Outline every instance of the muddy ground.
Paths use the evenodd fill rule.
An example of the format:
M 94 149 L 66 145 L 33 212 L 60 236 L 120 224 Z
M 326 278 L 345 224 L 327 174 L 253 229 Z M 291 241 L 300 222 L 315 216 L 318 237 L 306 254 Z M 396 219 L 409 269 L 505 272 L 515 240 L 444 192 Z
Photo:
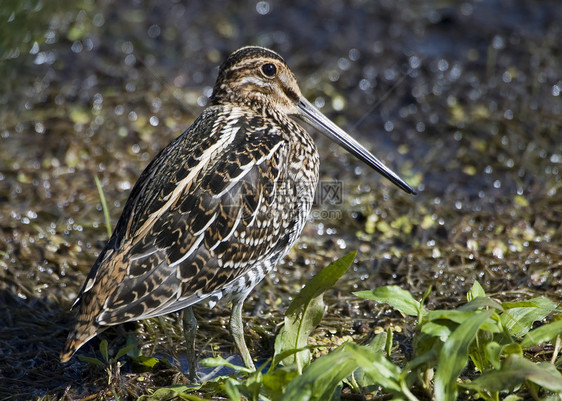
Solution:
M 63 366 L 57 359 L 74 315 L 69 309 L 108 234 L 94 177 L 100 178 L 114 225 L 133 184 L 155 153 L 188 127 L 206 105 L 220 62 L 232 51 L 246 44 L 264 45 L 281 53 L 296 75 L 304 95 L 419 190 L 418 196 L 407 195 L 317 134 L 323 185 L 341 189 L 341 198 L 320 199 L 298 244 L 247 301 L 244 312 L 250 351 L 263 360 L 272 354 L 273 339 L 289 301 L 302 285 L 326 264 L 354 249 L 359 251 L 355 265 L 326 297 L 328 312 L 313 341 L 336 344 L 349 335 L 361 343 L 383 328 L 394 327 L 398 355 L 409 356 L 414 321 L 405 320 L 390 308 L 357 299 L 350 292 L 397 283 L 420 297 L 432 285 L 427 307 L 454 307 L 465 302 L 465 293 L 477 279 L 496 299 L 509 300 L 544 295 L 558 302 L 562 301 L 562 94 L 562 4 L 557 1 L 492 0 L 474 1 L 317 1 L 304 5 L 295 1 L 69 1 L 3 2 L 0 12 L 0 400 L 101 396 L 106 386 L 106 374 L 75 359 Z M 124 345 L 128 330 L 134 332 L 144 353 L 168 357 L 173 365 L 185 359 L 181 331 L 174 316 L 121 326 L 103 334 L 114 350 Z M 204 305 L 195 309 L 200 323 L 198 347 L 201 356 L 234 353 L 227 329 L 228 307 L 209 310 Z M 181 380 L 173 368 L 152 377 L 154 387 Z M 79 355 L 97 356 L 98 338 L 81 349 Z

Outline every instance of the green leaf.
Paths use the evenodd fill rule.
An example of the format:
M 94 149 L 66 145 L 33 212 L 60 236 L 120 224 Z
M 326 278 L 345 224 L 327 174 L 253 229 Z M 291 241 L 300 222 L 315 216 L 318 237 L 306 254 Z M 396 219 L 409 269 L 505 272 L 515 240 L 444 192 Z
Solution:
M 345 343 L 332 352 L 312 362 L 301 376 L 297 376 L 288 385 L 285 393 L 279 401 L 315 401 L 337 399 L 334 394 L 341 382 L 359 368 L 358 374 L 362 375 L 361 382 L 363 386 L 380 386 L 386 391 L 395 395 L 397 399 L 405 399 L 416 400 L 415 396 L 411 394 L 406 384 L 401 381 L 403 375 L 401 369 L 388 360 L 382 353 L 369 346 L 361 346 L 354 343 Z
M 545 297 L 538 297 L 527 301 L 510 303 L 505 301 L 502 305 L 507 311 L 501 315 L 501 322 L 508 331 L 510 335 L 519 338 L 527 334 L 535 321 L 539 321 L 543 319 L 557 308 L 557 304 Z
M 99 179 L 96 174 L 94 177 L 95 182 L 98 192 L 104 216 L 106 228 L 108 235 L 108 237 L 111 237 L 112 233 L 111 223 L 110 218 L 109 210 L 103 189 L 102 185 Z
M 227 378 L 225 382 L 225 391 L 230 400 L 235 401 L 241 401 L 242 399 L 240 391 L 238 387 L 239 386 L 239 382 L 231 378 Z
M 437 361 L 438 354 L 433 349 L 428 351 L 421 354 L 420 356 L 413 359 L 406 364 L 405 371 L 413 371 L 423 366 L 428 367 L 433 367 Z
M 264 389 L 269 398 L 274 401 L 279 400 L 285 391 L 286 388 L 289 384 L 298 374 L 298 373 L 295 369 L 279 368 L 270 373 L 263 374 L 261 381 Z
M 517 301 L 513 302 L 504 302 L 503 305 L 505 309 L 526 308 L 548 307 L 552 301 L 546 298 L 542 297 L 538 297 L 530 300 Z M 554 305 L 556 304 L 551 304 Z
M 527 381 L 532 382 L 548 390 L 560 393 L 562 392 L 562 377 L 553 365 L 549 364 L 536 364 L 517 354 L 512 354 L 507 357 L 500 370 L 493 370 L 485 373 L 470 383 L 462 383 L 463 387 L 483 392 L 497 392 L 511 390 L 523 384 Z
M 503 305 L 496 301 L 495 301 L 488 297 L 484 296 L 479 296 L 474 298 L 465 304 L 460 306 L 457 310 L 466 311 L 470 311 L 482 309 L 486 309 L 490 308 L 495 309 L 499 311 L 504 311 Z
M 416 356 L 420 356 L 428 352 L 433 351 L 439 354 L 442 346 L 448 337 L 448 334 L 442 341 L 440 337 L 435 337 L 421 332 L 414 337 L 414 347 Z
M 328 289 L 332 287 L 337 281 L 349 268 L 352 264 L 358 252 L 354 251 L 333 262 L 313 277 L 297 295 L 287 310 L 287 314 L 292 314 L 305 305 L 312 299 L 324 293 Z
M 424 323 L 421 327 L 421 332 L 428 335 L 434 337 L 438 337 L 443 343 L 447 340 L 455 326 L 448 321 L 440 322 L 436 322 L 431 321 Z
M 436 322 L 441 323 L 441 321 L 446 321 L 448 320 L 455 323 L 460 324 L 471 318 L 476 314 L 478 314 L 478 311 L 470 310 L 460 310 L 460 308 L 456 310 L 440 310 L 430 311 L 427 316 L 428 322 Z M 501 331 L 497 324 L 490 322 L 484 322 L 481 328 L 482 329 L 493 333 L 497 333 Z
M 496 369 L 500 369 L 501 365 L 501 359 L 502 347 L 498 342 L 493 341 L 488 343 L 485 347 L 486 355 L 488 360 L 492 365 Z
M 466 366 L 468 358 L 468 348 L 474 339 L 478 331 L 485 321 L 493 315 L 494 311 L 484 311 L 480 312 L 475 312 L 473 316 L 465 320 L 454 331 L 443 345 L 439 358 L 435 379 L 434 391 L 436 401 L 449 400 L 456 400 L 458 394 L 457 383 L 457 379 L 462 369 Z
M 550 341 L 562 333 L 562 320 L 558 320 L 541 326 L 527 333 L 521 344 L 522 348 L 526 348 L 534 346 Z
M 153 368 L 156 364 L 160 362 L 160 360 L 156 358 L 152 357 L 142 356 L 144 355 L 138 355 L 140 356 L 133 358 L 133 362 L 138 365 L 150 368 Z
M 523 350 L 520 344 L 516 343 L 511 343 L 504 346 L 503 346 L 502 350 L 502 354 L 507 357 L 508 356 L 512 354 L 516 354 L 522 356 L 523 354 Z
M 250 400 L 257 401 L 259 400 L 260 391 L 262 388 L 262 374 L 260 369 L 252 372 L 244 382 L 242 388 L 244 388 L 247 394 L 243 394 L 249 397 Z
M 254 371 L 243 366 L 236 365 L 219 356 L 216 357 L 206 358 L 199 362 L 202 366 L 211 367 L 226 367 L 236 370 L 234 371 L 238 371 L 250 373 Z
M 388 334 L 390 334 L 386 331 L 376 335 L 373 339 L 369 344 L 369 347 L 377 351 L 383 352 L 387 349 L 388 345 Z M 392 342 L 392 340 L 389 341 Z
M 379 287 L 371 291 L 362 291 L 354 292 L 354 295 L 366 299 L 388 304 L 405 315 L 418 316 L 422 310 L 421 303 L 415 300 L 409 291 L 404 290 L 397 286 L 382 286 L 384 287 Z
M 470 318 L 474 316 L 477 312 L 473 311 L 451 310 L 439 309 L 440 310 L 429 311 L 426 320 L 429 322 L 433 322 L 447 320 L 451 321 L 455 323 L 460 324 Z
M 136 344 L 128 344 L 130 345 L 126 345 L 126 346 L 119 349 L 116 355 L 113 359 L 116 360 L 127 354 L 133 349 L 136 347 Z
M 326 347 L 328 346 L 316 345 L 308 345 L 303 347 L 295 349 L 288 349 L 279 353 L 275 353 L 270 365 L 268 372 L 273 372 L 278 366 L 282 361 L 304 350 L 309 350 Z
M 192 388 L 185 386 L 181 385 L 169 386 L 171 387 L 161 388 L 157 389 L 153 394 L 149 395 L 143 395 L 136 400 L 139 401 L 167 401 L 179 398 L 192 401 L 206 401 L 206 400 L 195 395 L 186 392 L 193 391 Z
M 109 363 L 108 347 L 108 343 L 107 340 L 102 340 L 99 346 L 99 349 L 101 353 L 103 360 L 107 363 Z
M 481 285 L 477 280 L 473 284 L 472 288 L 468 291 L 467 296 L 467 301 L 471 301 L 476 298 L 479 297 L 486 297 L 485 291 Z
M 401 387 L 399 383 L 396 379 L 400 377 L 401 371 L 399 367 L 393 364 L 385 358 L 383 354 L 367 347 L 363 347 L 353 343 L 347 343 L 345 347 L 342 351 L 350 355 L 360 368 L 362 368 L 365 374 L 370 377 L 374 384 L 382 386 L 386 390 L 401 393 Z
M 302 375 L 298 376 L 290 382 L 284 394 L 279 401 L 322 401 L 330 399 L 333 393 L 341 381 L 352 373 L 356 369 L 357 364 L 349 354 L 341 351 L 343 347 L 348 345 L 347 343 L 330 353 L 317 359 L 306 368 Z
M 390 326 L 387 330 L 387 334 L 385 347 L 385 351 L 388 357 L 389 355 L 389 358 L 392 352 L 393 338 L 393 332 L 391 327 Z
M 331 398 L 327 401 L 340 401 L 341 399 L 341 394 L 342 388 L 343 386 L 341 382 L 336 386 L 336 388 L 332 394 Z
M 320 322 L 323 316 L 325 307 L 322 296 L 325 291 L 333 286 L 338 279 L 349 269 L 356 255 L 356 252 L 352 252 L 330 264 L 308 282 L 291 303 L 286 313 L 283 326 L 275 341 L 275 355 L 281 354 L 288 350 L 304 348 L 307 344 L 309 335 Z M 302 372 L 303 367 L 307 366 L 310 362 L 311 357 L 308 348 L 284 360 L 285 364 L 296 362 L 299 373 Z
M 96 358 L 88 357 L 79 355 L 78 358 L 80 361 L 88 363 L 90 365 L 102 367 L 105 367 L 106 365 L 105 363 L 100 360 Z
M 132 344 L 135 346 L 127 352 L 128 357 L 135 358 L 141 355 L 140 351 L 138 347 L 138 340 L 135 334 L 131 332 L 127 335 L 126 343 L 126 347 Z

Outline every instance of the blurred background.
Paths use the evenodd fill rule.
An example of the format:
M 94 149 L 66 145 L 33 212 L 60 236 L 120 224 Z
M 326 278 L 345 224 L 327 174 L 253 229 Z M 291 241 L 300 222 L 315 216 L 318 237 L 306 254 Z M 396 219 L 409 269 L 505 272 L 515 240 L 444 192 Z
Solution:
M 305 282 L 329 262 L 355 249 L 359 252 L 354 266 L 327 297 L 328 312 L 317 334 L 318 341 L 336 344 L 348 335 L 359 341 L 379 329 L 394 328 L 401 352 L 407 353 L 414 324 L 391 310 L 356 298 L 350 292 L 397 283 L 420 297 L 432 285 L 429 308 L 455 306 L 466 301 L 465 293 L 477 279 L 487 291 L 503 301 L 542 294 L 558 302 L 562 299 L 562 197 L 560 171 L 562 164 L 562 4 L 558 1 L 504 0 L 460 1 L 321 0 L 307 3 L 294 1 L 221 1 L 61 0 L 56 2 L 5 0 L 0 5 L 0 351 L 0 399 L 86 394 L 102 387 L 83 362 L 60 365 L 57 358 L 73 316 L 69 309 L 99 251 L 108 237 L 95 177 L 100 179 L 114 226 L 137 176 L 160 149 L 185 130 L 206 106 L 220 64 L 229 53 L 244 45 L 265 45 L 281 54 L 295 74 L 304 96 L 419 190 L 417 196 L 406 195 L 330 142 L 315 134 L 321 157 L 321 181 L 341 183 L 342 199 L 317 203 L 299 243 L 246 302 L 245 318 L 252 355 L 271 356 L 273 339 L 288 303 Z M 173 317 L 131 325 L 144 353 L 172 354 L 182 361 L 181 334 Z M 196 310 L 200 323 L 199 352 L 233 353 L 226 328 L 227 310 L 208 311 L 204 306 Z M 93 357 L 99 343 L 93 340 L 79 352 Z M 110 333 L 114 348 L 124 343 L 123 334 Z

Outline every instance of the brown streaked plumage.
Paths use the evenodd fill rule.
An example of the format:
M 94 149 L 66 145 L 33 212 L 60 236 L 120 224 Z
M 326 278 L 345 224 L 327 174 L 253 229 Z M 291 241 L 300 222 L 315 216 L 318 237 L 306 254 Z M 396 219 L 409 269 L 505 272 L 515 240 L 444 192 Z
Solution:
M 188 130 L 160 152 L 146 168 L 133 188 L 113 234 L 92 268 L 76 302 L 80 307 L 78 318 L 61 355 L 61 361 L 67 362 L 77 349 L 108 326 L 156 316 L 184 309 L 190 377 L 195 378 L 194 342 L 196 323 L 190 306 L 206 299 L 212 307 L 221 297 L 232 301 L 231 332 L 246 365 L 254 368 L 244 340 L 241 318 L 242 303 L 254 286 L 265 277 L 288 251 L 300 235 L 311 207 L 318 178 L 319 157 L 312 139 L 294 118 L 311 124 L 409 193 L 415 193 L 410 187 L 348 135 L 332 123 L 302 97 L 295 78 L 281 57 L 270 50 L 258 47 L 245 47 L 231 54 L 221 67 L 210 104 Z

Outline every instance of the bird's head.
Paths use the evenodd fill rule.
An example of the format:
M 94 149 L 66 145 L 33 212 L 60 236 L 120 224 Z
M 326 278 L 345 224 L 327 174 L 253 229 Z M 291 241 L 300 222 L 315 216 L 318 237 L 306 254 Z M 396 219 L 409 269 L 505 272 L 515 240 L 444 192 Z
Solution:
M 277 53 L 265 48 L 254 46 L 248 46 L 240 49 L 231 54 L 221 66 L 211 100 L 211 104 L 233 104 L 244 105 L 257 111 L 270 110 L 280 114 L 309 124 L 384 176 L 407 193 L 415 194 L 415 190 L 381 162 L 352 137 L 336 125 L 308 101 L 302 95 L 294 75 L 282 58 Z
M 276 52 L 260 47 L 248 46 L 240 49 L 231 54 L 221 66 L 211 100 L 212 104 L 228 103 L 243 104 L 255 109 L 272 108 L 285 115 L 290 115 L 298 113 L 297 107 L 302 96 L 295 77 L 283 59 Z

